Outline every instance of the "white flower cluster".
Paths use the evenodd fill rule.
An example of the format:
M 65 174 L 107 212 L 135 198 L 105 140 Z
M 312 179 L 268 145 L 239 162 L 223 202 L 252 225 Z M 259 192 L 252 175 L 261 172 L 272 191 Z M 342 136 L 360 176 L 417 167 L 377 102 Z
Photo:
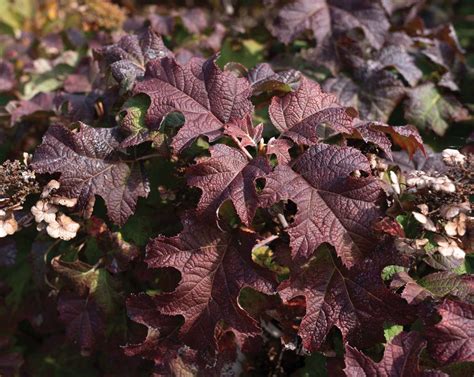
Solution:
M 33 215 L 37 224 L 38 224 L 37 229 L 40 231 L 46 228 L 47 234 L 53 238 L 58 238 L 64 240 L 69 240 L 75 237 L 80 227 L 78 223 L 74 222 L 71 218 L 59 211 L 58 204 L 67 207 L 72 207 L 76 204 L 77 200 L 58 196 L 50 196 L 51 193 L 59 188 L 59 183 L 52 179 L 44 189 L 41 195 L 41 199 L 31 208 L 31 212 Z
M 462 155 L 458 150 L 452 149 L 446 149 L 442 151 L 442 157 L 445 164 L 449 166 L 462 165 L 465 163 L 466 156 Z
M 409 173 L 406 180 L 406 185 L 410 188 L 409 192 L 416 192 L 417 190 L 426 188 L 431 189 L 435 191 L 440 191 L 449 193 L 453 193 L 456 191 L 456 187 L 454 183 L 446 176 L 434 177 L 423 171 L 418 171 L 416 170 Z

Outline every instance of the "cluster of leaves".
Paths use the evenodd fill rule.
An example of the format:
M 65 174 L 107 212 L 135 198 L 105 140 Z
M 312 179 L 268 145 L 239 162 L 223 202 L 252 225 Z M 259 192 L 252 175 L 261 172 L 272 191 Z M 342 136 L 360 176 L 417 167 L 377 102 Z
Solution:
M 42 4 L 43 16 L 35 18 L 31 7 L 20 12 L 16 1 L 7 4 L 0 25 L 11 34 L 2 36 L 0 78 L 2 106 L 0 158 L 17 159 L 0 165 L 0 341 L 0 374 L 8 376 L 79 375 L 171 375 L 464 376 L 474 373 L 474 297 L 471 199 L 474 160 L 469 148 L 436 153 L 424 144 L 415 126 L 443 134 L 450 123 L 470 117 L 458 94 L 471 73 L 452 27 L 425 28 L 423 3 L 415 1 L 266 1 L 273 11 L 252 2 L 234 6 L 230 0 L 200 8 L 152 7 L 133 12 L 127 20 L 124 9 L 108 2 L 87 1 Z M 404 100 L 404 116 L 395 113 Z M 269 31 L 288 46 L 269 38 Z M 122 27 L 128 34 L 111 32 Z M 258 29 L 258 39 L 248 37 Z M 59 16 L 65 24 L 53 22 Z

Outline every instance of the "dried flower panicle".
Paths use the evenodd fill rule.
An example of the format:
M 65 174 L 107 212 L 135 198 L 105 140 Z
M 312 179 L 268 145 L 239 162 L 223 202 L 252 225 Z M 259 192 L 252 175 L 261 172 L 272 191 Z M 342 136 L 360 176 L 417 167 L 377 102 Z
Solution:
M 36 180 L 34 171 L 29 169 L 26 164 L 17 160 L 13 161 L 7 160 L 0 167 L 0 209 L 6 210 L 18 208 L 24 203 L 28 195 L 39 192 L 39 186 Z
M 52 180 L 43 188 L 40 200 L 31 208 L 31 212 L 34 217 L 37 224 L 37 229 L 40 231 L 45 229 L 49 236 L 67 241 L 75 237 L 80 227 L 78 223 L 74 222 L 70 217 L 59 211 L 59 206 L 70 207 L 74 207 L 78 199 L 73 199 L 55 195 L 56 190 L 59 189 L 59 182 Z

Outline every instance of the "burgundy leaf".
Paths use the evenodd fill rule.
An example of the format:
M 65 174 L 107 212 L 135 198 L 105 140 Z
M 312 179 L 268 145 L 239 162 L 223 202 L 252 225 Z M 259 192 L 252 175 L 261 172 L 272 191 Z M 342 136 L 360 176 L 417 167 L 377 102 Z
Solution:
M 215 330 L 218 323 L 222 320 L 235 335 L 240 344 L 245 343 L 249 338 L 257 336 L 260 332 L 258 324 L 238 305 L 238 297 L 242 288 L 249 287 L 265 293 L 271 293 L 275 290 L 272 274 L 252 262 L 251 251 L 256 241 L 253 235 L 244 233 L 233 235 L 219 231 L 215 226 L 186 216 L 183 221 L 184 228 L 180 235 L 172 238 L 159 237 L 150 242 L 147 248 L 147 263 L 151 268 L 172 267 L 178 269 L 181 274 L 181 281 L 175 291 L 152 297 L 162 315 L 182 315 L 185 321 L 179 332 L 186 344 L 196 349 L 213 351 L 216 347 L 215 340 Z
M 290 138 L 294 142 L 299 144 L 312 145 L 316 143 L 318 139 L 327 137 L 334 133 L 343 132 L 350 133 L 352 128 L 352 118 L 346 109 L 338 104 L 337 99 L 334 95 L 323 92 L 318 84 L 302 76 L 300 85 L 297 91 L 289 93 L 282 97 L 273 97 L 269 110 L 269 114 L 273 124 L 283 136 Z
M 187 174 L 187 181 L 190 186 L 198 187 L 203 191 L 197 209 L 198 215 L 207 215 L 214 219 L 219 208 L 224 201 L 231 200 L 241 220 L 249 227 L 256 210 L 258 199 L 255 184 L 255 180 L 269 173 L 271 169 L 265 158 L 260 157 L 253 159 L 249 162 L 248 158 L 240 151 L 222 144 L 218 144 L 210 148 L 211 156 L 199 159 L 197 164 L 189 168 Z
M 85 299 L 75 295 L 63 293 L 58 300 L 58 309 L 61 321 L 66 324 L 66 337 L 80 346 L 82 355 L 89 355 L 96 346 L 98 340 L 103 334 L 105 327 L 103 320 L 100 316 L 98 308 L 91 299 Z
M 386 346 L 383 359 L 378 363 L 376 363 L 366 355 L 347 344 L 346 349 L 345 361 L 346 367 L 344 370 L 348 377 L 358 376 L 375 377 L 448 377 L 448 375 L 439 371 L 421 370 L 418 364 L 418 360 L 420 353 L 426 344 L 416 332 L 402 333 L 398 335 Z
M 442 304 L 438 306 L 438 312 L 442 318 L 438 324 L 427 328 L 428 350 L 435 359 L 444 364 L 456 362 L 469 361 L 474 361 L 474 305 L 468 302 L 464 302 L 449 300 L 445 300 Z
M 80 122 L 80 128 L 76 133 L 58 125 L 51 126 L 43 139 L 43 143 L 37 148 L 32 164 L 33 168 L 39 173 L 61 173 L 59 195 L 78 199 L 77 208 L 84 211 L 97 194 L 105 200 L 109 216 L 116 224 L 123 225 L 135 209 L 138 198 L 147 196 L 149 191 L 148 181 L 144 176 L 138 163 L 133 163 L 129 165 L 121 157 L 118 150 L 120 142 L 117 128 L 92 128 Z
M 290 237 L 293 258 L 308 258 L 320 244 L 327 242 L 334 246 L 345 265 L 352 266 L 366 254 L 373 250 L 373 246 L 376 241 L 372 229 L 372 223 L 382 214 L 377 205 L 382 193 L 379 183 L 372 177 L 362 178 L 351 177 L 350 174 L 356 170 L 370 172 L 370 167 L 366 158 L 359 151 L 352 148 L 320 144 L 311 148 L 299 158 L 291 167 L 287 165 L 279 165 L 274 172 L 266 177 L 266 185 L 262 193 L 262 203 L 269 205 L 282 200 L 290 200 L 296 203 L 298 210 L 294 221 L 286 230 Z
M 280 284 L 279 293 L 286 302 L 298 296 L 304 296 L 306 300 L 306 313 L 300 325 L 299 334 L 302 338 L 305 349 L 311 352 L 319 349 L 332 327 L 337 326 L 342 333 L 344 339 L 361 347 L 365 347 L 383 341 L 383 323 L 390 319 L 397 323 L 407 322 L 414 314 L 405 301 L 385 287 L 381 275 L 384 264 L 378 260 L 368 259 L 363 261 L 349 271 L 334 257 L 328 248 L 324 247 L 317 250 L 314 258 L 303 271 L 293 271 L 291 278 Z
M 44 115 L 48 116 L 55 112 L 56 110 L 55 102 L 57 97 L 54 93 L 39 93 L 29 100 L 13 100 L 9 102 L 5 108 L 11 116 L 10 124 L 13 125 L 18 122 L 26 118 Z
M 220 70 L 215 63 L 214 58 L 207 60 L 193 58 L 185 65 L 181 65 L 171 58 L 165 58 L 158 62 L 154 62 L 150 64 L 144 81 L 137 84 L 135 88 L 135 93 L 146 93 L 151 99 L 151 104 L 147 116 L 147 124 L 159 124 L 168 113 L 176 111 L 181 112 L 185 118 L 185 123 L 175 136 L 172 144 L 176 151 L 180 152 L 200 135 L 208 137 L 210 141 L 214 141 L 222 134 L 222 130 L 225 124 L 236 119 L 241 119 L 252 112 L 253 106 L 248 98 L 251 94 L 250 86 L 245 78 L 239 78 L 230 72 Z
M 362 29 L 367 39 L 369 40 L 373 47 L 380 48 L 383 43 L 384 35 L 390 26 L 382 6 L 377 2 L 366 0 L 296 0 L 281 9 L 275 23 L 273 32 L 283 43 L 288 43 L 295 39 L 302 32 L 308 29 L 312 30 L 315 37 L 319 44 L 322 44 L 325 39 L 333 37 L 350 30 L 356 28 Z

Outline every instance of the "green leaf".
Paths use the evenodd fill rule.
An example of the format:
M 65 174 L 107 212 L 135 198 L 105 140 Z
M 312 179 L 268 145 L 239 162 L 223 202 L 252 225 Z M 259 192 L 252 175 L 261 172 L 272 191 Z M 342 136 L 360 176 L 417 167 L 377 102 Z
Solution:
M 390 265 L 383 268 L 381 275 L 383 280 L 385 281 L 390 280 L 393 276 L 394 275 L 399 272 L 401 272 L 407 270 L 403 267 L 395 265 Z
M 384 334 L 386 341 L 386 343 L 389 343 L 392 339 L 403 331 L 403 326 L 401 325 L 392 324 L 388 323 L 384 323 Z
M 445 133 L 449 126 L 449 122 L 455 122 L 465 120 L 469 117 L 469 113 L 453 95 L 441 93 L 433 83 L 426 83 L 411 90 L 405 105 L 405 114 L 406 118 L 409 122 L 414 124 L 421 129 L 431 129 L 437 134 L 441 136 Z
M 91 293 L 95 300 L 97 304 L 105 313 L 109 315 L 115 312 L 120 302 L 119 286 L 119 282 L 113 278 L 109 272 L 102 268 L 97 270 L 97 279 L 93 281 L 91 288 Z

